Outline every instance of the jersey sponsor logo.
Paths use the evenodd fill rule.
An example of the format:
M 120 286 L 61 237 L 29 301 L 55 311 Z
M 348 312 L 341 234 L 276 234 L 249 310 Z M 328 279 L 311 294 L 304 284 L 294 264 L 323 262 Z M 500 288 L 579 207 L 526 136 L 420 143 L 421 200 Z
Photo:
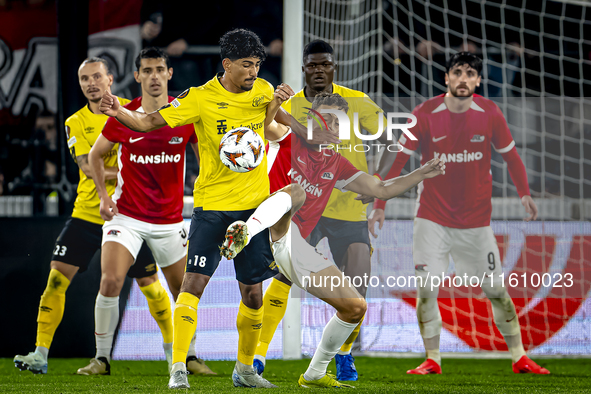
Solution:
M 263 128 L 264 126 L 264 121 L 257 123 L 242 124 L 234 126 L 230 126 L 226 124 L 227 120 L 225 119 L 218 119 L 220 120 L 216 120 L 218 133 L 216 134 L 225 134 L 227 130 L 231 130 L 244 127 L 248 128 L 256 132 L 258 130 Z
M 129 143 L 134 143 L 141 140 L 145 138 L 146 137 L 142 137 L 134 138 L 130 137 L 129 139 Z
M 51 312 L 52 310 L 52 308 L 45 306 L 40 306 L 39 308 L 41 312 Z
M 84 129 L 86 133 L 90 133 L 94 131 L 94 127 L 90 126 L 88 127 L 87 127 Z
M 329 172 L 324 172 L 322 176 L 321 175 L 321 179 L 331 180 L 335 178 L 334 177 L 333 173 Z
M 172 137 L 170 141 L 169 140 L 169 144 L 181 144 L 183 142 L 183 138 L 181 137 Z
M 150 263 L 152 264 L 149 264 L 144 267 L 146 271 L 146 272 L 155 271 L 156 269 L 155 263 Z
M 181 99 L 185 98 L 188 94 L 190 90 L 191 89 L 187 89 L 184 91 L 175 98 L 180 99 Z
M 455 162 L 460 163 L 465 162 L 469 162 L 481 160 L 483 157 L 483 152 L 469 152 L 465 150 L 461 153 L 444 153 L 434 152 L 434 158 L 439 158 L 443 163 Z
M 260 323 L 252 325 L 253 329 L 258 330 L 260 330 L 262 327 L 262 323 Z
M 71 137 L 73 138 L 68 139 L 67 144 L 68 144 L 68 148 L 72 148 L 76 143 L 77 141 L 75 136 Z
M 300 184 L 305 191 L 310 194 L 317 197 L 321 197 L 323 190 L 318 188 L 318 184 L 315 185 L 310 182 L 301 175 L 298 175 L 298 172 L 291 168 L 287 175 L 291 177 L 292 180 Z
M 433 137 L 432 140 L 435 143 L 446 138 L 448 136 L 444 136 L 437 138 Z
M 481 135 L 474 135 L 470 141 L 471 142 L 484 142 L 485 138 L 485 136 Z
M 122 232 L 121 231 L 113 229 L 114 230 L 110 230 L 107 234 L 109 236 L 120 236 L 118 235 Z
M 225 102 L 219 102 L 221 103 L 217 103 L 218 107 L 218 109 L 227 109 L 229 104 Z
M 172 163 L 176 163 L 180 162 L 181 158 L 181 154 L 171 155 L 167 155 L 164 151 L 159 155 L 140 155 L 130 154 L 130 159 L 129 157 L 130 162 L 141 164 L 159 164 Z
M 253 107 L 257 107 L 261 104 L 264 99 L 264 97 L 265 96 L 261 95 L 254 98 L 252 104 Z
M 181 105 L 179 101 L 175 98 L 170 104 L 175 108 L 177 108 Z

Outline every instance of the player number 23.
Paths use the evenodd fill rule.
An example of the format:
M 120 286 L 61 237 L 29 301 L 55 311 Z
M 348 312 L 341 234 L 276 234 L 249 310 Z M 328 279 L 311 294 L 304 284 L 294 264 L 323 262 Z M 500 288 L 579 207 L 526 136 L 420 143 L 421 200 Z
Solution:
M 65 255 L 67 250 L 67 246 L 64 246 L 56 245 L 56 247 L 54 251 L 54 255 L 64 256 Z
M 205 267 L 206 263 L 206 256 L 201 256 L 200 259 L 198 255 L 195 255 L 194 264 L 195 265 L 199 264 L 199 267 Z

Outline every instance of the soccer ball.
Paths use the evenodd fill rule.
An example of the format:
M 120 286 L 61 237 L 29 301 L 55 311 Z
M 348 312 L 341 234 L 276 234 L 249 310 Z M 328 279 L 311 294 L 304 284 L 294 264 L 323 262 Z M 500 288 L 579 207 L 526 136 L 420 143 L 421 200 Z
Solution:
M 264 143 L 261 137 L 252 130 L 246 127 L 238 127 L 226 133 L 222 139 L 219 146 L 219 152 L 222 163 L 232 171 L 240 173 L 245 173 L 253 170 L 261 163 L 264 155 Z

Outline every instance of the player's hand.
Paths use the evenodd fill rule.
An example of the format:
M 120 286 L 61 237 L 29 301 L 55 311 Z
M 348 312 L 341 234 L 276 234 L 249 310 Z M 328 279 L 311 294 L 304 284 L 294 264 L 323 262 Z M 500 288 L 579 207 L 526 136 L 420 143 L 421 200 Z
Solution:
M 117 116 L 119 108 L 119 102 L 117 97 L 111 93 L 110 88 L 108 88 L 103 95 L 99 108 L 102 113 L 109 116 L 113 117 Z
M 385 219 L 385 214 L 383 209 L 373 209 L 368 218 L 368 226 L 369 232 L 375 237 L 373 238 L 377 238 L 377 235 L 375 231 L 375 223 L 378 222 L 379 224 L 379 229 L 381 230 L 383 226 Z
M 368 204 L 373 202 L 374 201 L 374 197 L 361 194 L 358 194 L 355 198 L 355 200 L 361 201 L 364 204 Z
M 525 208 L 526 212 L 530 215 L 528 218 L 524 218 L 524 221 L 528 222 L 533 220 L 534 221 L 537 219 L 538 215 L 538 210 L 537 206 L 530 195 L 526 195 L 521 198 L 521 202 L 522 204 Z
M 296 94 L 288 84 L 282 83 L 278 85 L 274 93 L 274 100 L 276 100 L 280 105 L 294 95 Z
M 100 214 L 103 220 L 108 221 L 112 220 L 114 216 L 118 214 L 118 209 L 116 203 L 108 196 L 100 199 Z
M 441 161 L 438 157 L 429 161 L 423 165 L 420 169 L 423 179 L 428 179 L 433 178 L 439 175 L 445 174 L 445 163 Z

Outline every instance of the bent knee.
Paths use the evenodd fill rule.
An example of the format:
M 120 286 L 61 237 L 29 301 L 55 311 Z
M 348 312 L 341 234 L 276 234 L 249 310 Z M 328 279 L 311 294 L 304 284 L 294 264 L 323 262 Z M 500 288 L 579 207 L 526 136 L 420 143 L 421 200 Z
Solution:
M 355 299 L 355 301 L 352 305 L 349 312 L 349 317 L 351 321 L 361 321 L 365 315 L 365 314 L 367 310 L 367 302 L 363 299 L 359 298 L 361 299 Z
M 295 210 L 299 209 L 304 203 L 306 199 L 306 194 L 303 188 L 299 184 L 295 183 L 290 185 L 290 193 L 292 201 L 292 209 Z
M 105 296 L 109 297 L 118 296 L 123 285 L 125 277 L 121 278 L 115 275 L 111 274 L 103 274 L 101 277 L 100 292 Z

